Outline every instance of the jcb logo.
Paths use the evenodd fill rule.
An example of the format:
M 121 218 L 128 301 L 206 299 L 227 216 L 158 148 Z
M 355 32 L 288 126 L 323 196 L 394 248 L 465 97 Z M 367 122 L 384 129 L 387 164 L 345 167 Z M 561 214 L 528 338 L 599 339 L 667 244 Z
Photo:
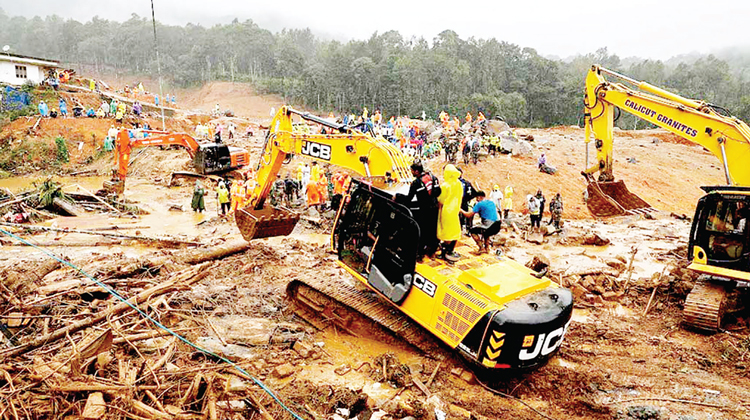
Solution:
M 547 334 L 541 334 L 537 336 L 530 335 L 525 337 L 522 345 L 523 349 L 520 351 L 519 358 L 521 360 L 531 360 L 539 356 L 547 356 L 559 347 L 570 324 L 570 320 L 566 325 L 555 330 Z M 529 348 L 533 346 L 533 350 Z
M 415 274 L 413 284 L 429 296 L 434 297 L 436 290 L 436 285 L 419 274 Z
M 309 142 L 303 141 L 301 150 L 301 154 L 324 160 L 329 161 L 331 158 L 331 147 L 328 145 L 321 144 L 313 142 Z

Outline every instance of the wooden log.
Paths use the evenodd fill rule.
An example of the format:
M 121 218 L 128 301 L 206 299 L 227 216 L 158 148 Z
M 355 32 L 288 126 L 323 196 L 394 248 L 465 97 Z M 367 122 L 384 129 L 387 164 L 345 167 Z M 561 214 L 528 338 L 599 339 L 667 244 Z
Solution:
M 71 216 L 79 216 L 86 212 L 81 207 L 77 205 L 61 199 L 59 197 L 55 197 L 52 203 L 52 207 L 60 212 L 64 215 Z
M 157 242 L 171 244 L 175 244 L 197 246 L 203 246 L 203 243 L 191 241 L 185 241 L 169 238 L 161 238 L 138 235 L 128 235 L 116 233 L 100 232 L 87 230 L 65 229 L 42 226 L 28 225 L 5 222 L 0 222 L 0 225 L 22 229 L 36 231 L 48 231 L 66 233 L 75 233 L 102 236 L 116 238 L 126 239 L 149 242 Z
M 38 195 L 38 193 L 34 193 L 34 194 L 29 195 L 13 200 L 2 203 L 0 203 L 0 208 L 14 204 L 20 203 L 32 198 Z
M 190 264 L 198 264 L 207 261 L 221 259 L 247 250 L 251 248 L 251 244 L 245 241 L 239 241 L 202 251 L 195 251 L 179 259 L 183 262 Z
M 156 286 L 150 288 L 143 291 L 126 302 L 122 302 L 114 306 L 95 314 L 91 317 L 71 324 L 64 328 L 59 329 L 47 335 L 40 336 L 23 345 L 4 350 L 0 350 L 0 359 L 12 357 L 22 354 L 34 349 L 61 339 L 82 329 L 89 327 L 105 320 L 111 316 L 132 309 L 130 305 L 137 305 L 153 297 L 161 295 L 173 290 L 180 285 L 188 285 L 196 282 L 208 275 L 209 271 L 205 269 L 212 263 L 206 263 L 183 270 L 175 274 L 172 279 Z

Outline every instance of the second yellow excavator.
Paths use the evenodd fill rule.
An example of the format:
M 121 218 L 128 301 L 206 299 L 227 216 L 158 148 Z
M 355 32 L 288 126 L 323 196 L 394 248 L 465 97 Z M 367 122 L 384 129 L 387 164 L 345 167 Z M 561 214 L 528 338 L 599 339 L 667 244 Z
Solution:
M 461 244 L 455 249 L 463 257 L 454 263 L 428 257 L 419 257 L 418 248 L 421 232 L 417 222 L 421 212 L 416 202 L 402 203 L 395 199 L 396 194 L 406 192 L 412 180 L 408 161 L 401 151 L 385 139 L 284 106 L 280 109 L 272 121 L 257 169 L 257 186 L 247 207 L 236 212 L 236 222 L 246 240 L 290 233 L 299 217 L 285 209 L 266 206 L 265 199 L 283 163 L 295 154 L 355 171 L 364 178 L 353 181 L 338 210 L 331 238 L 331 250 L 336 253 L 339 265 L 356 279 L 359 289 L 337 279 L 311 272 L 306 278 L 293 280 L 288 284 L 287 292 L 304 318 L 321 327 L 331 323 L 347 331 L 353 319 L 346 315 L 352 308 L 421 349 L 431 340 L 425 339 L 425 330 L 463 356 L 481 370 L 491 373 L 500 370 L 531 368 L 547 361 L 561 345 L 572 315 L 573 301 L 571 292 L 553 282 L 541 272 L 534 271 L 500 254 L 472 256 L 468 246 Z M 330 134 L 310 134 L 293 130 L 292 116 L 323 125 Z
M 721 329 L 728 290 L 750 288 L 750 230 L 747 222 L 750 210 L 750 127 L 718 106 L 680 96 L 645 82 L 637 81 L 599 66 L 593 66 L 587 74 L 584 112 L 587 167 L 583 173 L 589 182 L 587 189 L 589 211 L 596 217 L 643 213 L 651 207 L 643 200 L 628 190 L 623 181 L 614 181 L 613 169 L 614 116 L 616 108 L 634 115 L 707 149 L 722 162 L 727 185 L 701 187 L 707 194 L 698 201 L 692 224 L 688 247 L 688 257 L 692 262 L 688 268 L 702 274 L 693 290 L 686 299 L 683 314 L 683 324 L 694 328 L 714 332 Z M 588 146 L 593 140 L 596 150 L 596 161 L 589 167 Z M 606 81 L 605 74 L 621 80 L 617 83 Z

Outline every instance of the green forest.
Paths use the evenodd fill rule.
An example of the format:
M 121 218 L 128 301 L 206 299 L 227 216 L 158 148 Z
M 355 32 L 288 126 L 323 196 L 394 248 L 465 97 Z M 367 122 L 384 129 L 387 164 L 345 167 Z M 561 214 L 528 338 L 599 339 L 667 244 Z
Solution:
M 251 20 L 207 27 L 199 25 L 172 26 L 156 24 L 161 72 L 175 86 L 196 86 L 216 79 L 251 83 L 261 92 L 282 95 L 286 101 L 322 112 L 346 112 L 359 110 L 364 106 L 382 109 L 385 115 L 421 115 L 423 110 L 434 118 L 443 108 L 454 114 L 482 111 L 487 115 L 503 118 L 512 125 L 538 127 L 581 123 L 583 82 L 586 71 L 595 63 L 687 96 L 722 106 L 745 121 L 750 119 L 750 53 L 728 55 L 729 59 L 712 55 L 696 56 L 660 61 L 632 58 L 622 59 L 605 48 L 565 60 L 545 58 L 532 49 L 494 39 L 461 38 L 454 31 L 445 30 L 433 39 L 415 38 L 406 39 L 395 31 L 373 34 L 369 39 L 344 42 L 318 39 L 309 29 L 293 29 L 274 33 L 260 27 Z M 157 67 L 152 20 L 134 15 L 124 23 L 96 18 L 84 23 L 55 16 L 28 18 L 7 15 L 0 9 L 0 43 L 11 45 L 15 53 L 57 59 L 71 66 L 81 65 L 94 66 L 100 73 L 157 74 Z M 646 128 L 646 123 L 623 113 L 617 124 L 624 128 Z

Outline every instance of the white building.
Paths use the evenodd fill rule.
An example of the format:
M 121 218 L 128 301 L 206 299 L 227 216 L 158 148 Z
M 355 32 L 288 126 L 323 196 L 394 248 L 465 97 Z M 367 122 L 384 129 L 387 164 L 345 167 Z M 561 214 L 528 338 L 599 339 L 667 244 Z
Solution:
M 0 52 L 0 84 L 4 84 L 20 86 L 24 84 L 28 81 L 34 84 L 41 84 L 47 76 L 48 71 L 59 68 L 59 62 L 57 61 Z

